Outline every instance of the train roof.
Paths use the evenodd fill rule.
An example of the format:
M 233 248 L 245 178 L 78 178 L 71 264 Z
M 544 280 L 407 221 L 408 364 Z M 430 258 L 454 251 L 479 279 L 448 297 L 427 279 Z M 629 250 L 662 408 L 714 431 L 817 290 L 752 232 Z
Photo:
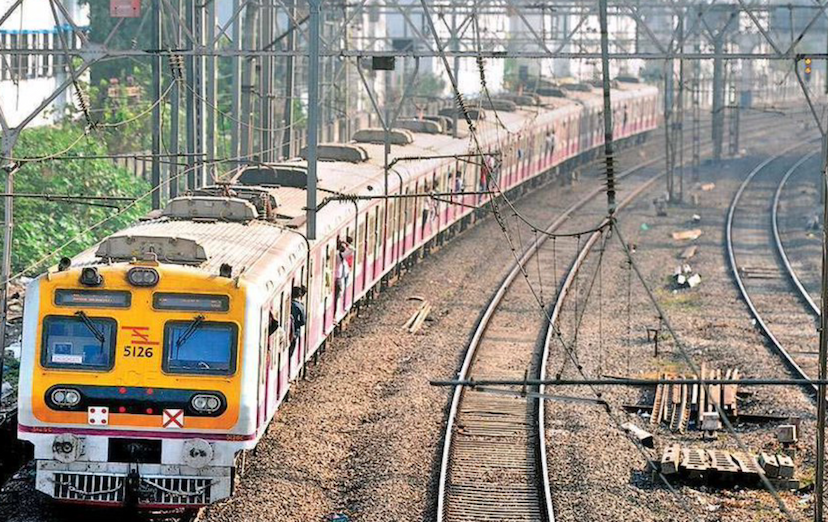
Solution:
M 306 189 L 300 184 L 295 186 L 222 187 L 223 195 L 210 188 L 178 199 L 178 214 L 167 209 L 110 236 L 97 245 L 76 256 L 74 264 L 89 264 L 101 261 L 108 255 L 115 255 L 117 260 L 142 257 L 147 249 L 152 250 L 160 262 L 186 264 L 216 274 L 222 264 L 230 264 L 243 280 L 273 279 L 281 272 L 292 269 L 304 259 L 308 246 L 302 235 L 305 229 Z M 377 196 L 382 194 L 384 185 L 383 144 L 358 143 L 368 156 L 364 162 L 322 161 L 318 163 L 318 204 L 325 202 L 317 216 L 317 237 L 323 239 L 344 224 L 354 219 L 356 208 L 371 205 L 368 201 L 325 200 L 331 196 L 342 195 Z M 486 111 L 488 117 L 475 123 L 481 145 L 491 148 L 509 136 L 568 115 L 578 113 L 581 107 L 602 101 L 600 88 L 589 92 L 568 91 L 565 98 L 539 97 L 539 105 L 518 105 L 514 111 Z M 472 146 L 468 125 L 459 118 L 458 139 L 446 134 L 413 133 L 414 140 L 410 144 L 392 146 L 390 156 L 393 166 L 388 177 L 389 190 L 398 191 L 400 184 L 449 162 L 434 157 L 468 153 Z M 645 84 L 616 83 L 614 94 L 617 100 L 646 93 L 656 94 L 657 88 Z M 281 168 L 301 174 L 308 164 L 304 159 L 293 159 L 279 164 Z M 202 246 L 204 258 L 175 251 L 182 250 L 185 242 Z M 173 248 L 174 239 L 181 241 Z M 210 216 L 202 215 L 205 208 Z M 195 256 L 187 261 L 186 255 Z

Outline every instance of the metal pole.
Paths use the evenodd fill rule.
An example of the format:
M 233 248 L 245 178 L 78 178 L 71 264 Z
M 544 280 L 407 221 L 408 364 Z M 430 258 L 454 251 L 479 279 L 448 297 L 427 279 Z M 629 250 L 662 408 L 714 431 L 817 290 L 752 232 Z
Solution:
M 259 127 L 259 161 L 269 162 L 271 155 L 271 133 L 270 129 L 272 124 L 272 72 L 273 58 L 265 55 L 260 62 L 260 92 L 258 117 Z M 273 3 L 269 0 L 262 2 L 261 25 L 261 31 L 260 35 L 261 47 L 268 45 L 273 39 Z
M 306 228 L 308 240 L 316 240 L 316 215 L 317 155 L 319 115 L 319 43 L 321 0 L 308 0 L 309 8 L 309 35 L 308 42 L 309 52 L 308 75 L 308 121 L 307 140 L 308 144 L 307 161 L 308 165 L 307 174 L 307 224 Z
M 0 388 L 3 384 L 6 344 L 8 284 L 11 272 L 11 263 L 13 232 L 13 197 L 5 197 L 5 208 L 4 239 L 2 257 L 2 267 L 0 267 L 0 304 Z M 14 184 L 14 175 L 18 168 L 18 165 L 11 165 L 4 168 L 6 175 L 5 189 L 7 194 L 13 194 Z M 9 157 L 11 152 L 13 139 L 8 144 L 4 143 L 4 156 Z
M 663 107 L 665 140 L 666 185 L 669 201 L 672 202 L 674 197 L 674 179 L 675 157 L 675 144 L 673 140 L 672 126 L 673 96 L 673 80 L 672 76 L 673 64 L 671 60 L 665 60 L 663 69 L 664 81 Z
M 828 303 L 828 198 L 824 198 L 823 207 L 822 258 L 821 292 L 822 302 L 822 311 L 820 315 L 819 342 L 819 373 L 818 378 L 824 382 L 818 385 L 817 422 L 817 444 L 815 490 L 816 501 L 815 506 L 814 521 L 823 522 L 824 500 L 825 432 L 826 418 L 826 388 L 824 381 L 828 376 L 828 313 L 826 313 L 826 303 Z M 828 186 L 828 135 L 823 135 L 823 142 L 822 153 L 823 157 L 822 168 L 822 180 L 823 192 Z
M 231 129 L 231 144 L 230 157 L 238 157 L 240 153 L 240 126 L 241 104 L 240 96 L 241 86 L 241 62 L 243 58 L 232 59 L 232 90 L 231 113 L 233 117 L 230 121 Z M 241 31 L 240 16 L 236 16 L 232 24 L 232 48 L 237 51 L 241 51 Z M 238 13 L 240 6 L 240 0 L 233 0 L 233 12 Z
M 179 181 L 178 176 L 179 133 L 180 103 L 180 86 L 181 78 L 180 61 L 176 60 L 173 73 L 173 80 L 174 84 L 172 88 L 170 101 L 171 105 L 170 148 L 172 159 L 168 167 L 169 171 L 169 194 L 170 198 L 174 198 L 178 196 Z M 173 23 L 175 29 L 174 36 L 176 50 L 181 48 L 181 27 L 180 23 Z M 183 0 L 178 0 L 177 5 L 178 13 L 182 12 Z
M 456 17 L 456 13 L 452 12 L 452 49 L 455 51 L 459 51 L 459 37 Z M 453 112 L 453 125 L 452 136 L 457 139 L 458 136 L 458 118 L 460 110 L 459 101 L 455 99 L 455 104 Z M 455 79 L 459 90 L 460 60 L 459 56 L 454 56 L 453 65 Z M 460 94 L 458 89 L 458 95 Z
M 724 110 L 723 96 L 724 94 L 724 63 L 721 57 L 714 58 L 713 75 L 712 131 L 713 151 L 713 159 L 717 162 L 721 160 L 723 142 Z M 724 42 L 724 30 L 714 39 L 714 54 L 719 55 L 723 52 Z
M 152 61 L 153 89 L 153 96 L 154 104 L 152 112 L 152 173 L 151 177 L 152 193 L 152 208 L 158 210 L 161 206 L 161 165 L 160 161 L 161 147 L 161 105 L 160 101 L 162 89 L 161 67 L 162 55 L 158 54 Z M 161 0 L 154 0 L 152 8 L 152 20 L 153 46 L 157 49 L 162 49 L 161 10 Z
M 244 57 L 244 63 L 242 69 L 241 92 L 241 111 L 237 117 L 241 121 L 240 144 L 240 159 L 249 160 L 252 156 L 252 138 L 253 134 L 251 124 L 254 120 L 252 112 L 252 103 L 251 99 L 254 86 L 254 61 L 258 59 L 254 56 Z M 244 43 L 243 50 L 252 51 L 256 41 L 256 24 L 258 4 L 253 2 L 248 2 L 245 10 L 244 33 Z
M 599 18 L 601 38 L 601 53 L 603 96 L 604 126 L 605 141 L 604 145 L 606 168 L 606 183 L 608 210 L 610 214 L 614 214 L 616 207 L 615 180 L 614 169 L 613 124 L 611 98 L 611 87 L 609 61 L 608 27 L 607 12 L 607 0 L 599 0 Z
M 203 173 L 209 173 L 209 180 L 215 180 L 215 167 L 213 163 L 216 150 L 216 109 L 217 104 L 216 85 L 216 56 L 211 56 L 206 59 L 205 92 L 206 101 L 203 105 L 206 116 L 206 123 L 205 142 L 207 166 Z M 216 1 L 211 1 L 206 4 L 206 20 L 202 27 L 205 35 L 204 41 L 212 43 L 215 39 L 216 27 Z M 202 177 L 202 183 L 207 184 L 206 180 Z
M 195 186 L 195 167 L 199 161 L 203 161 L 201 157 L 196 156 L 196 142 L 195 117 L 196 107 L 195 86 L 195 62 L 198 58 L 193 55 L 188 55 L 185 60 L 186 64 L 186 122 L 186 139 L 187 165 L 186 190 L 192 190 Z M 186 3 L 186 15 L 187 27 L 191 34 L 194 26 L 195 6 L 195 2 Z M 192 50 L 196 48 L 191 41 L 187 47 Z
M 285 88 L 284 125 L 285 129 L 283 134 L 282 149 L 282 156 L 287 159 L 293 157 L 293 147 L 294 135 L 293 131 L 294 113 L 295 73 L 295 60 L 293 56 L 287 56 L 286 61 Z M 296 35 L 297 29 L 292 20 L 296 18 L 297 12 L 294 0 L 287 0 L 287 5 L 289 13 L 287 25 L 287 50 L 294 51 L 296 47 Z

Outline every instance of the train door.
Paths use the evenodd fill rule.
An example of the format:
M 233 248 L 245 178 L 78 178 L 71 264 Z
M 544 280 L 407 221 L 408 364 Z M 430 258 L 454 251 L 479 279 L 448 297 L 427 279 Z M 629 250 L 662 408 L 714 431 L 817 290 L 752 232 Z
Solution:
M 385 235 L 385 205 L 382 204 L 375 206 L 377 214 L 376 229 L 377 253 L 378 261 L 377 265 L 378 269 L 376 276 L 378 279 L 385 270 Z
M 280 395 L 279 362 L 279 340 L 278 342 L 279 331 L 282 326 L 280 323 L 281 317 L 279 309 L 279 296 L 277 293 L 268 307 L 267 316 L 266 363 L 266 384 L 265 400 L 268 418 L 276 403 Z
M 257 395 L 257 429 L 265 423 L 266 409 L 269 398 L 267 394 L 268 384 L 268 369 L 269 365 L 268 354 L 268 339 L 269 317 L 269 302 L 266 302 L 262 307 L 260 323 L 259 358 L 258 364 Z
M 365 228 L 367 221 L 365 218 L 365 214 L 361 214 L 358 220 L 356 235 L 356 243 L 354 257 L 354 284 L 357 294 L 361 294 L 365 290 L 366 280 L 365 251 Z
M 334 291 L 335 293 L 334 269 L 335 247 L 330 243 L 325 246 L 325 254 L 323 268 L 322 300 L 323 318 L 323 337 L 332 327 L 334 319 Z
M 290 342 L 289 338 L 291 295 L 291 287 L 287 286 L 280 295 L 279 320 L 280 325 L 277 335 L 278 363 L 277 362 L 278 376 L 278 397 L 280 401 L 288 391 L 290 378 L 291 365 L 289 347 Z

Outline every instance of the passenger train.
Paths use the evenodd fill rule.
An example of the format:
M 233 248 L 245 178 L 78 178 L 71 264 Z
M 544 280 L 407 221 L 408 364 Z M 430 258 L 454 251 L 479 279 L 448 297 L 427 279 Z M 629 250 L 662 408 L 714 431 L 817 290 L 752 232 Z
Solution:
M 239 169 L 228 183 L 205 187 L 171 200 L 162 211 L 156 211 L 72 259 L 66 259 L 31 282 L 26 293 L 19 392 L 19 437 L 34 444 L 37 490 L 60 501 L 104 505 L 130 505 L 150 509 L 203 506 L 232 495 L 236 458 L 257 444 L 291 387 L 351 307 L 365 298 L 418 251 L 466 226 L 489 198 L 488 189 L 506 192 L 556 174 L 598 151 L 604 140 L 601 91 L 581 84 L 489 99 L 471 110 L 483 157 L 471 150 L 467 123 L 447 112 L 401 120 L 389 136 L 393 146 L 386 178 L 382 130 L 357 130 L 351 143 L 319 146 L 317 240 L 306 239 L 306 160 L 300 159 Z M 612 86 L 615 139 L 638 144 L 657 126 L 659 90 L 628 78 Z M 304 288 L 294 294 L 305 310 L 305 327 L 293 325 L 291 310 L 294 288 Z M 457 138 L 449 127 L 458 121 Z M 349 276 L 341 276 L 347 261 Z M 415 196 L 438 193 L 445 197 Z

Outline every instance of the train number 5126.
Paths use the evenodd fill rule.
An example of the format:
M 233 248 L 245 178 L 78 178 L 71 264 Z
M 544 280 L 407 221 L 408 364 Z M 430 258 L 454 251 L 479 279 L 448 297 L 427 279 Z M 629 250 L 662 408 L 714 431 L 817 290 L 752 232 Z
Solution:
M 123 347 L 123 355 L 126 357 L 153 357 L 153 351 L 152 347 L 134 346 L 128 346 Z

